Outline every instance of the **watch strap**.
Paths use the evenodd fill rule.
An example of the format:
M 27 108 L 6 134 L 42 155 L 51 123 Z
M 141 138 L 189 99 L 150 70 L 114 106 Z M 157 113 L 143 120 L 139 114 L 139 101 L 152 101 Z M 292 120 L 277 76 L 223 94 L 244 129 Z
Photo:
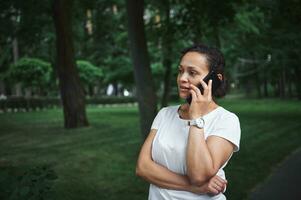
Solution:
M 188 126 L 195 126 L 199 128 L 203 128 L 203 127 L 205 123 L 204 119 L 201 117 L 191 120 L 188 121 Z M 202 121 L 202 126 L 200 127 L 197 122 L 198 121 Z
M 188 126 L 196 125 L 196 123 L 195 119 L 193 120 L 189 120 L 188 122 Z

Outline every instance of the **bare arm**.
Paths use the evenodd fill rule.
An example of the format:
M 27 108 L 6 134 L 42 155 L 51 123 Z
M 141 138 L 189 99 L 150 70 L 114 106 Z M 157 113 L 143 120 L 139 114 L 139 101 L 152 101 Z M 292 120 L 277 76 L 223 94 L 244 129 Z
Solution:
M 198 185 L 202 185 L 208 181 L 212 177 L 216 174 L 222 165 L 228 160 L 232 153 L 234 149 L 234 145 L 227 140 L 217 136 L 211 136 L 205 141 L 204 130 L 200 129 L 194 126 L 190 126 L 188 141 L 187 148 L 187 156 L 186 160 L 187 164 L 187 171 L 189 178 L 193 184 Z M 212 100 L 211 92 L 212 82 L 213 81 L 209 81 L 208 87 L 202 80 L 201 82 L 204 89 L 204 94 L 202 95 L 199 89 L 195 86 L 191 85 L 192 102 L 189 109 L 190 118 L 194 119 L 202 115 L 207 112 L 208 106 Z
M 138 160 L 136 168 L 136 174 L 149 182 L 161 187 L 169 189 L 182 190 L 190 191 L 190 183 L 187 176 L 177 174 L 158 164 L 154 162 L 151 158 L 151 154 L 152 142 L 156 133 L 156 129 L 152 129 L 144 143 L 141 149 Z
M 173 172 L 162 166 L 156 163 L 152 160 L 151 155 L 152 142 L 157 131 L 153 129 L 149 134 L 142 147 L 139 156 L 136 168 L 136 174 L 151 183 L 163 188 L 170 189 L 187 191 L 199 194 L 206 194 L 206 193 L 215 195 L 223 191 L 227 183 L 226 181 L 217 176 L 213 177 L 210 181 L 201 186 L 196 186 L 191 184 L 187 176 L 178 174 Z
M 203 129 L 200 129 L 194 126 L 190 127 L 188 143 L 187 148 L 187 167 L 188 175 L 193 184 L 200 185 L 204 184 L 206 182 L 217 173 L 220 168 L 228 159 L 233 151 L 233 144 L 224 139 L 217 136 L 212 136 L 208 137 L 207 142 L 206 142 Z

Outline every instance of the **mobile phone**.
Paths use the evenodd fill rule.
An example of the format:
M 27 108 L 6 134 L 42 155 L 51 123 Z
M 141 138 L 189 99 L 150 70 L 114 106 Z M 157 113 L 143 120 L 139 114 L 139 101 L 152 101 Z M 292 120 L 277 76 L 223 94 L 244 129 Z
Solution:
M 213 70 L 211 70 L 206 76 L 203 80 L 207 85 L 210 79 L 212 80 L 212 95 L 213 95 L 215 91 L 219 88 L 222 82 L 218 77 L 215 71 Z M 202 94 L 203 94 L 203 90 L 204 90 L 201 84 L 200 84 L 196 87 L 198 87 Z M 191 94 L 187 99 L 186 97 L 186 100 L 190 105 L 192 98 Z

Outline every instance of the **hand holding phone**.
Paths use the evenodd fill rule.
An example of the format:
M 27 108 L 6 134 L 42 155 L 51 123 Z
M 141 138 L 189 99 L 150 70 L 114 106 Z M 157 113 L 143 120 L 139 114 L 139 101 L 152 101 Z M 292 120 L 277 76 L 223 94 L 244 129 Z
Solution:
M 207 85 L 210 79 L 211 81 L 212 79 L 212 94 L 214 94 L 214 93 L 220 86 L 222 82 L 218 77 L 215 71 L 213 70 L 211 70 L 206 76 L 203 80 Z M 203 90 L 203 88 L 201 84 L 197 85 L 197 86 L 203 95 L 204 88 Z M 191 104 L 192 96 L 191 95 L 185 100 L 190 104 Z

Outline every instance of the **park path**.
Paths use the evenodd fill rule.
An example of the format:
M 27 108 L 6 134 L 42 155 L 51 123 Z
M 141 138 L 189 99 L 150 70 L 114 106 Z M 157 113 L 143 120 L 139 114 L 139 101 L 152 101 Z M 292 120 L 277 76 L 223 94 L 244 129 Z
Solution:
M 301 148 L 300 148 L 282 162 L 278 168 L 261 184 L 252 192 L 250 196 L 250 200 L 301 200 Z

